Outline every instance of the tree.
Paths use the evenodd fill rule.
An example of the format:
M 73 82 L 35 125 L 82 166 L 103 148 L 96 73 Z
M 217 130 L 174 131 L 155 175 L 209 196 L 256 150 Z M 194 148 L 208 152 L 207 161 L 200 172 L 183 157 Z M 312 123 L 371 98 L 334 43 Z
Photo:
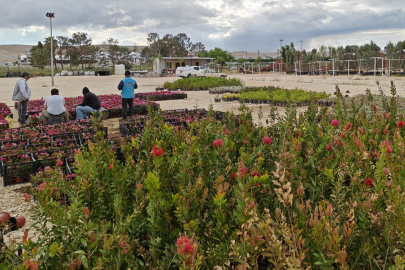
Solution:
M 103 42 L 103 44 L 108 46 L 108 58 L 111 62 L 113 65 L 113 69 L 115 69 L 115 64 L 117 64 L 119 60 L 120 51 L 119 42 L 118 40 L 113 38 L 109 38 L 106 42 Z
M 46 65 L 48 60 L 48 56 L 43 44 L 41 43 L 43 42 L 38 42 L 38 44 L 30 49 L 30 56 L 31 54 L 30 61 L 32 66 L 37 67 L 41 69 L 44 69 Z
M 159 53 L 160 55 L 160 48 L 159 43 L 160 38 L 158 34 L 156 33 L 149 33 L 147 39 L 148 44 L 149 48 L 150 56 L 156 57 Z
M 197 43 L 192 45 L 191 50 L 194 54 L 196 57 L 201 51 L 205 51 L 205 47 L 201 42 L 197 42 Z
M 49 62 L 51 58 L 51 37 L 47 37 L 44 42 L 44 47 L 49 57 L 48 58 Z M 55 58 L 58 45 L 58 42 L 56 38 L 54 36 L 52 39 L 53 59 L 54 57 L 53 62 L 56 70 L 57 67 L 56 64 L 56 58 Z
M 235 58 L 228 52 L 217 47 L 213 50 L 210 50 L 208 53 L 208 57 L 210 57 L 215 58 L 217 63 L 221 65 L 221 68 L 227 62 L 233 61 Z
M 69 39 L 69 43 L 76 48 L 75 53 L 77 57 L 77 62 L 82 65 L 82 69 L 84 69 L 84 64 L 87 63 L 90 57 L 91 52 L 92 38 L 88 38 L 87 35 L 89 34 L 81 32 L 78 32 L 73 34 L 71 39 Z
M 63 63 L 64 59 L 63 59 L 66 54 L 68 50 L 69 44 L 69 38 L 67 37 L 62 36 L 58 36 L 56 37 L 57 41 L 57 48 L 56 55 L 58 55 L 61 61 L 61 66 L 63 71 Z

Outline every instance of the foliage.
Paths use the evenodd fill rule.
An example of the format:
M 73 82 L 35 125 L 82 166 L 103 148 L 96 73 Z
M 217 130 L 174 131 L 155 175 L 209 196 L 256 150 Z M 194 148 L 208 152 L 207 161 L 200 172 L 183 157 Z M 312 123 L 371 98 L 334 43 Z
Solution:
M 164 125 L 162 114 L 151 113 L 142 137 L 134 137 L 122 149 L 126 159 L 124 165 L 117 161 L 111 146 L 103 137 L 76 155 L 78 172 L 74 180 L 68 181 L 59 170 L 47 171 L 43 178 L 44 183 L 52 180 L 51 187 L 33 191 L 40 202 L 33 212 L 37 229 L 41 234 L 36 243 L 24 235 L 22 255 L 17 260 L 12 256 L 3 257 L 3 265 L 9 268 L 28 269 L 27 265 L 37 264 L 40 269 L 191 269 L 350 269 L 403 269 L 405 260 L 405 220 L 404 145 L 405 127 L 403 111 L 396 113 L 395 85 L 390 89 L 394 100 L 369 115 L 356 107 L 349 110 L 350 103 L 343 102 L 339 89 L 335 113 L 331 116 L 326 109 L 312 103 L 306 112 L 298 117 L 293 107 L 287 107 L 285 115 L 276 115 L 272 109 L 268 127 L 254 126 L 250 110 L 242 104 L 239 118 L 227 113 L 222 123 L 210 119 L 192 123 L 189 131 Z M 71 202 L 69 206 L 54 201 L 62 194 L 66 194 Z M 374 102 L 369 96 L 363 102 L 372 107 Z
M 184 33 L 180 33 L 174 36 L 171 34 L 167 34 L 162 38 L 156 33 L 149 33 L 147 38 L 148 46 L 141 52 L 145 55 L 147 55 L 150 57 L 158 57 L 158 55 L 166 56 L 186 57 L 191 52 L 197 54 L 201 51 L 205 50 L 205 46 L 200 42 L 193 44 L 188 36 Z
M 177 80 L 173 82 L 165 82 L 163 86 L 164 88 L 173 90 L 177 90 L 179 89 L 184 91 L 201 90 L 207 90 L 210 88 L 225 86 L 242 86 L 243 82 L 239 79 L 234 78 L 230 79 L 230 78 L 224 79 L 226 78 L 208 77 L 193 77 L 187 78 Z
M 270 86 L 268 87 L 245 87 L 242 91 L 240 97 L 240 101 L 243 102 L 254 100 L 257 101 L 286 102 L 308 102 L 314 100 L 323 99 L 330 96 L 329 94 L 309 91 L 305 91 L 300 89 L 295 89 L 289 90 L 277 87 Z

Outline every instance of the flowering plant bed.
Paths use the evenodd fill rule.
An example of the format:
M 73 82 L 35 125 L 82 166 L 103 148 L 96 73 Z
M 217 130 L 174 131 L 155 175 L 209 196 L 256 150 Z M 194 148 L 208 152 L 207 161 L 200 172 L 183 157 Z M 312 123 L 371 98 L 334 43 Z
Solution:
M 9 122 L 7 120 L 3 119 L 1 120 L 0 121 L 0 130 L 8 130 L 9 128 Z
M 3 141 L 1 147 L 1 149 L 4 149 L 18 147 L 26 146 L 28 144 L 28 140 L 12 140 L 10 141 Z
M 195 78 L 190 78 L 183 80 L 177 80 L 173 82 L 165 82 L 163 87 L 170 90 L 177 90 L 179 89 L 183 91 L 209 90 L 207 89 L 212 88 L 223 86 L 242 86 L 243 82 L 238 79 L 226 79 L 211 77 L 201 78 L 197 77 Z
M 26 147 L 26 151 L 29 153 L 36 152 L 41 152 L 46 150 L 50 150 L 54 149 L 52 141 L 47 143 L 37 144 L 30 144 Z
M 28 140 L 29 142 L 29 144 L 39 144 L 52 142 L 52 137 L 44 135 L 45 136 L 35 137 L 37 138 L 32 138 Z
M 24 128 L 20 129 L 20 132 L 23 139 L 30 139 L 37 138 L 43 135 L 41 128 L 42 127 L 36 127 Z

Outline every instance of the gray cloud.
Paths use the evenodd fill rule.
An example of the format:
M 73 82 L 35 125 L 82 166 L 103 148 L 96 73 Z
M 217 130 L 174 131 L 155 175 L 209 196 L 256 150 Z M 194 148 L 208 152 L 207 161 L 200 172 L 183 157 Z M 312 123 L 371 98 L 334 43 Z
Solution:
M 162 36 L 166 34 L 186 33 L 195 42 L 201 41 L 208 48 L 219 47 L 231 50 L 256 50 L 275 51 L 279 46 L 278 38 L 284 38 L 283 44 L 293 42 L 297 44 L 301 40 L 323 44 L 323 40 L 329 41 L 333 35 L 342 45 L 352 42 L 369 42 L 368 37 L 375 36 L 377 42 L 386 42 L 383 31 L 391 31 L 390 38 L 398 36 L 405 30 L 405 3 L 401 0 L 258 0 L 201 0 L 187 1 L 181 0 L 159 1 L 155 0 L 130 2 L 121 0 L 111 1 L 89 0 L 85 1 L 71 0 L 65 2 L 45 0 L 38 1 L 26 0 L 11 1 L 0 0 L 2 7 L 0 11 L 0 44 L 10 44 L 15 43 L 34 44 L 48 35 L 49 27 L 49 19 L 44 16 L 49 11 L 55 12 L 53 23 L 54 35 L 68 35 L 76 31 L 86 31 L 98 43 L 110 37 L 117 38 L 121 41 L 130 44 L 135 42 L 139 45 L 145 44 L 147 33 L 156 32 Z M 367 32 L 362 41 L 360 33 Z

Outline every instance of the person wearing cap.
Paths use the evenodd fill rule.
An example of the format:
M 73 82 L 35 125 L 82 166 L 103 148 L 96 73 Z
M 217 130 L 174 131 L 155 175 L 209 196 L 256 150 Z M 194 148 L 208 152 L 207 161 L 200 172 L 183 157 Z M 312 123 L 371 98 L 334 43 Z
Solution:
M 84 96 L 84 98 L 83 102 L 76 107 L 76 118 L 77 120 L 81 120 L 86 117 L 87 117 L 87 114 L 100 109 L 100 102 L 98 98 L 94 93 L 90 92 L 88 88 L 84 87 L 82 92 Z
M 28 85 L 27 82 L 29 78 L 30 78 L 29 73 L 25 72 L 22 73 L 22 78 L 19 79 L 16 84 L 15 87 L 12 98 L 13 101 L 18 101 L 19 103 L 19 107 L 18 112 L 19 116 L 18 121 L 21 125 L 28 124 L 28 120 L 26 120 L 27 111 L 28 107 L 29 100 L 31 96 L 31 90 Z
M 51 92 L 51 96 L 50 96 L 45 99 L 44 106 L 42 113 L 42 120 L 43 124 L 48 124 L 48 120 L 51 118 L 55 118 L 58 117 L 63 118 L 64 123 L 69 121 L 69 114 L 66 109 L 65 106 L 65 102 L 64 97 L 59 95 L 59 90 L 57 89 L 52 89 Z
M 133 115 L 133 107 L 134 93 L 134 89 L 138 88 L 136 81 L 130 77 L 130 71 L 126 70 L 128 71 L 125 71 L 125 79 L 121 80 L 118 86 L 118 90 L 122 90 L 121 94 L 122 98 L 122 115 L 123 119 L 127 119 L 127 103 L 129 107 L 129 116 L 132 117 Z

